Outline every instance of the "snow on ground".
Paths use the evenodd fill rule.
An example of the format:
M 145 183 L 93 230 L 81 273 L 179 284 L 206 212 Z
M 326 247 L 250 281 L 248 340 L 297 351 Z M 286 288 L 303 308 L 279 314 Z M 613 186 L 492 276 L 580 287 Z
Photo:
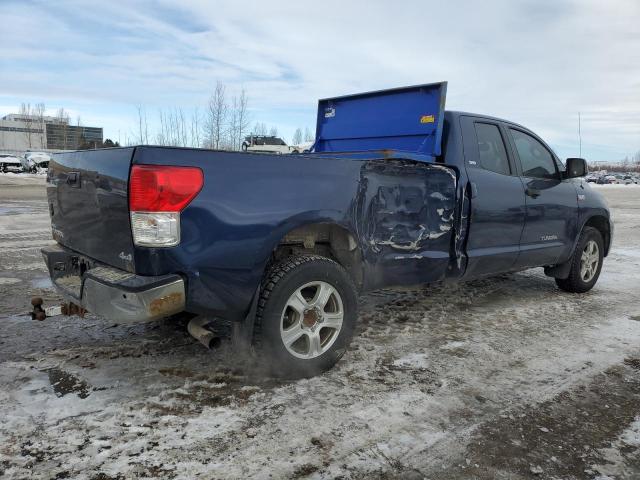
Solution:
M 621 189 L 619 188 L 635 189 L 640 188 L 640 184 L 602 184 L 590 183 L 591 187 L 598 189 Z
M 601 449 L 601 454 L 604 460 L 604 463 L 593 468 L 601 474 L 597 478 L 602 480 L 609 479 L 613 479 L 622 472 L 621 474 L 629 478 L 638 478 L 638 472 L 637 468 L 640 463 L 638 456 L 638 452 L 640 452 L 640 416 L 638 416 L 631 425 L 622 432 L 611 444 L 611 446 Z M 628 454 L 631 453 L 636 457 L 635 467 L 628 465 Z
M 376 291 L 362 298 L 358 330 L 352 346 L 335 369 L 319 377 L 296 381 L 282 381 L 265 377 L 258 361 L 235 352 L 228 345 L 209 353 L 186 334 L 183 322 L 165 321 L 144 325 L 114 325 L 92 316 L 33 321 L 25 315 L 31 295 L 42 295 L 49 305 L 58 301 L 37 249 L 51 241 L 42 182 L 0 177 L 0 466 L 0 476 L 7 478 L 315 478 L 481 478 L 640 478 L 638 427 L 640 412 L 640 190 L 627 186 L 599 186 L 614 210 L 617 220 L 615 245 L 596 288 L 584 296 L 561 293 L 540 269 L 457 285 L 438 285 Z

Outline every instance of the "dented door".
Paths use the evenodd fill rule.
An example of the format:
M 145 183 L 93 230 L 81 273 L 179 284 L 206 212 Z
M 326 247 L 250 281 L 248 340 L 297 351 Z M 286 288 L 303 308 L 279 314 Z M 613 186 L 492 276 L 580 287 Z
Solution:
M 359 201 L 360 235 L 365 245 L 365 254 L 367 258 L 367 269 L 365 281 L 369 288 L 388 284 L 407 285 L 434 281 L 444 278 L 450 259 L 454 220 L 456 183 L 456 173 L 452 169 L 439 165 L 398 160 L 381 160 L 366 163 L 362 168 Z

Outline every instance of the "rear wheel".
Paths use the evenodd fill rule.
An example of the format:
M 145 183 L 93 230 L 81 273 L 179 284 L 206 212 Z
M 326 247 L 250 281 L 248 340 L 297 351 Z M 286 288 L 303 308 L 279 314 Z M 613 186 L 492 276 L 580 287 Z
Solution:
M 601 271 L 604 254 L 604 244 L 601 233 L 593 227 L 585 227 L 580 237 L 572 258 L 571 259 L 571 267 L 569 275 L 566 279 L 556 279 L 557 285 L 563 290 L 574 293 L 583 293 L 591 290 L 597 281 Z
M 329 258 L 312 255 L 290 257 L 270 270 L 262 290 L 258 306 L 254 337 L 259 354 L 267 357 L 273 374 L 290 377 L 302 377 L 315 375 L 331 368 L 343 355 L 351 340 L 357 316 L 357 293 L 353 282 L 344 268 Z

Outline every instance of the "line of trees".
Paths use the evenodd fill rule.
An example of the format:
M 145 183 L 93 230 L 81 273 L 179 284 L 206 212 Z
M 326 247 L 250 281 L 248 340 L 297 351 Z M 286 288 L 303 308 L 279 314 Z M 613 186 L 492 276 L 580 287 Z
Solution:
M 311 130 L 306 126 L 304 130 L 304 134 L 302 129 L 298 127 L 295 131 L 291 141 L 292 145 L 298 145 L 304 142 L 311 142 L 314 140 L 314 136 L 312 135 Z
M 249 96 L 244 88 L 237 94 L 229 95 L 226 86 L 218 80 L 203 110 L 196 108 L 190 112 L 185 112 L 182 108 L 160 109 L 155 127 L 150 127 L 145 107 L 137 106 L 137 129 L 132 135 L 125 138 L 124 144 L 153 144 L 165 146 L 201 147 L 225 150 L 240 150 L 245 136 L 250 134 L 278 136 L 278 128 L 274 126 L 269 127 L 263 122 L 256 122 L 250 130 Z M 314 137 L 309 128 L 297 128 L 290 144 L 296 145 L 313 141 Z
M 231 150 L 239 150 L 245 135 L 249 134 L 249 127 L 250 121 L 248 109 L 249 100 L 246 90 L 242 89 L 238 95 L 228 96 L 226 86 L 218 81 L 202 113 L 198 107 L 189 114 L 181 108 L 174 108 L 166 110 L 160 109 L 158 113 L 158 122 L 153 133 L 149 125 L 146 109 L 142 106 L 137 106 L 137 130 L 131 138 L 126 138 L 125 143 L 153 144 L 165 146 L 198 147 Z
M 606 170 L 612 172 L 635 172 L 640 173 L 640 149 L 631 158 L 627 157 L 621 161 L 615 162 L 607 162 L 589 163 L 589 169 L 591 171 Z

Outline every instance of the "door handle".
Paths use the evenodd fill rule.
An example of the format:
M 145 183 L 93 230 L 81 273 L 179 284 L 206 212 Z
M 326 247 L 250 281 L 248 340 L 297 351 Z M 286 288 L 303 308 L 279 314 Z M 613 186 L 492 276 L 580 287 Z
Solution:
M 80 175 L 79 172 L 68 172 L 66 182 L 72 187 L 78 187 L 79 185 L 79 179 Z
M 527 187 L 525 191 L 525 194 L 535 199 L 536 198 L 541 194 L 540 190 L 535 189 Z

